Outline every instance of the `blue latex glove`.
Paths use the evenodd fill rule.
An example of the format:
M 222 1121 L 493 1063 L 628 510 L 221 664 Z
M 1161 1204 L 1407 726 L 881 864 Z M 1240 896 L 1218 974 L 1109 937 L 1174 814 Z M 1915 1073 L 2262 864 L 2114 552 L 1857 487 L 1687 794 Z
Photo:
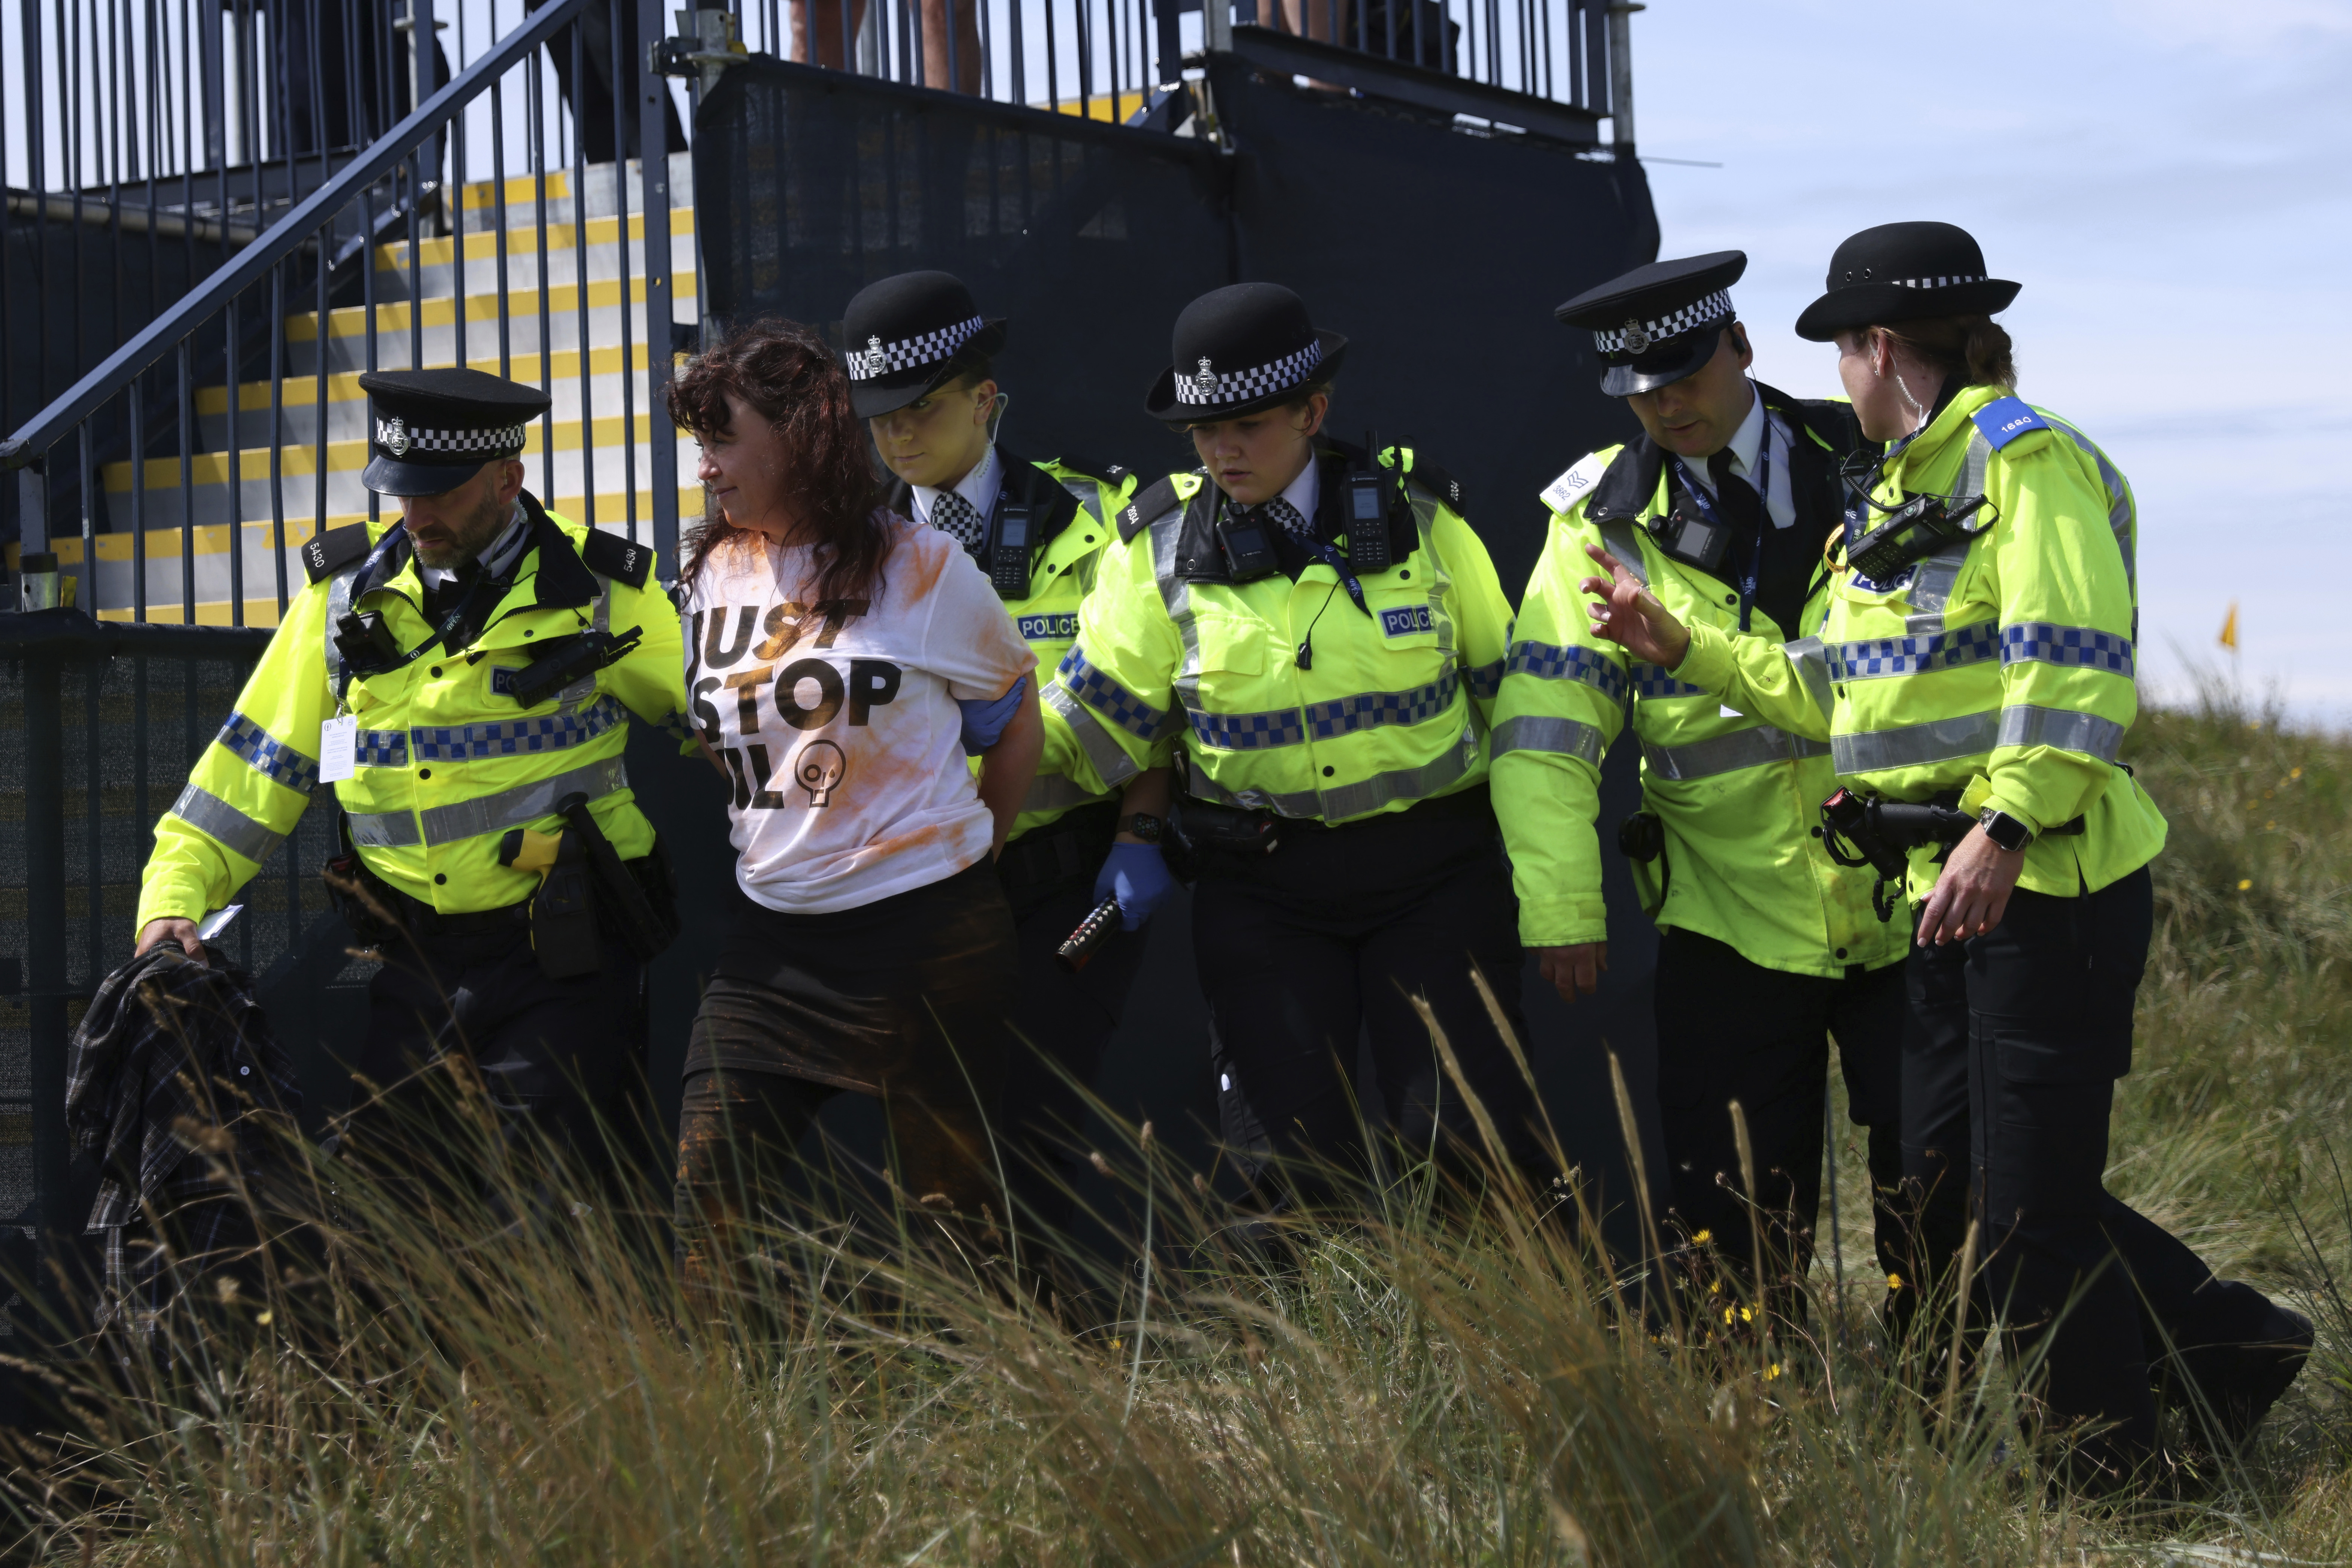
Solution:
M 1017 679 L 1006 694 L 997 699 L 957 700 L 961 714 L 961 744 L 968 754 L 978 755 L 995 744 L 1020 707 L 1030 679 L 1026 674 Z
M 1130 931 L 1139 929 L 1164 902 L 1176 885 L 1159 847 L 1153 845 L 1116 843 L 1098 873 L 1093 891 L 1097 902 L 1115 895 L 1121 908 L 1123 930 Z

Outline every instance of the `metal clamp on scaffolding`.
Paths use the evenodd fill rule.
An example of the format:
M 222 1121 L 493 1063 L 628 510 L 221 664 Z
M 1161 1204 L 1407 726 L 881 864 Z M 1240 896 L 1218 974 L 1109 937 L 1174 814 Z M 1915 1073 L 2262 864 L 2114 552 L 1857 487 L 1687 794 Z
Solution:
M 693 79 L 698 100 L 715 88 L 724 70 L 747 59 L 749 51 L 740 38 L 740 19 L 730 11 L 720 9 L 681 9 L 674 14 L 682 36 L 657 40 L 648 49 L 648 69 L 654 75 Z

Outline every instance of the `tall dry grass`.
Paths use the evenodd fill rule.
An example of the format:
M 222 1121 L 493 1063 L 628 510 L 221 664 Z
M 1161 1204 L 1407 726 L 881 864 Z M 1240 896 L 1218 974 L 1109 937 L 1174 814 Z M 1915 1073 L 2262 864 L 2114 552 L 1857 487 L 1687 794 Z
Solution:
M 1885 1348 L 1859 1303 L 1815 1286 L 1807 1336 L 1701 1335 L 1720 1293 L 1665 1302 L 1634 1272 L 1587 1250 L 1569 1200 L 1496 1179 L 1431 1211 L 1428 1173 L 1410 1172 L 1365 1218 L 1264 1245 L 1143 1132 L 1103 1153 L 1151 1248 L 1097 1275 L 1096 1322 L 1074 1329 L 925 1246 L 921 1227 L 883 1208 L 842 1223 L 774 1215 L 747 1297 L 714 1323 L 681 1310 L 650 1194 L 550 1199 L 514 1172 L 500 1207 L 425 1205 L 330 1167 L 281 1196 L 320 1212 L 317 1251 L 278 1258 L 266 1293 L 190 1300 L 129 1363 L 85 1363 L 70 1390 L 82 1436 L 20 1456 L 8 1491 L 39 1552 L 58 1561 L 185 1564 L 617 1563 L 1999 1563 L 2352 1560 L 2351 1315 L 2335 1282 L 2352 1259 L 2352 1215 L 2332 1163 L 2352 1073 L 2345 1036 L 2347 748 L 2213 693 L 2201 710 L 2149 715 L 2131 758 L 2174 822 L 2136 1071 L 2119 1098 L 2113 1183 L 2184 1232 L 2219 1266 L 2296 1295 L 2322 1319 L 2322 1355 L 2242 1463 L 2220 1467 L 2193 1501 L 2079 1504 L 2048 1489 L 1999 1368 L 1923 1405 L 1940 1348 Z M 1858 1149 L 1842 1150 L 1844 1216 L 1865 1215 Z M 1846 1226 L 1849 1279 L 1868 1271 L 1868 1237 Z

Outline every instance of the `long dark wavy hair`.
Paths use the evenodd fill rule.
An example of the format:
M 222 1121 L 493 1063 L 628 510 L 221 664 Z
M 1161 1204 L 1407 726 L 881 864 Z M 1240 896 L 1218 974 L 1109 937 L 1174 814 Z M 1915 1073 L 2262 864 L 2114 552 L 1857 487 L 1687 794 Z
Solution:
M 667 389 L 668 412 L 677 425 L 699 437 L 730 428 L 729 393 L 769 422 L 783 445 L 783 497 L 804 530 L 799 541 L 814 544 L 819 572 L 814 593 L 818 605 L 877 597 L 893 538 L 877 508 L 880 494 L 865 429 L 851 406 L 849 380 L 836 357 L 814 331 L 797 322 L 771 319 L 738 326 L 681 370 Z M 686 535 L 683 575 L 694 579 L 716 547 L 753 531 L 731 525 L 715 507 Z

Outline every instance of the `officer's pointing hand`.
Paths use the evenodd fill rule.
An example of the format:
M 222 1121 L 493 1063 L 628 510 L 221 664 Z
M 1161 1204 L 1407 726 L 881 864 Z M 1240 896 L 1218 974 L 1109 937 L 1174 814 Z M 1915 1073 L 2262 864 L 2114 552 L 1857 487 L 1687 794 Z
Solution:
M 1539 973 L 1545 982 L 1555 987 L 1563 1001 L 1572 1005 L 1580 994 L 1590 994 L 1597 991 L 1599 975 L 1608 969 L 1606 945 L 1605 942 L 1538 948 Z
M 1587 605 L 1596 636 L 1621 644 L 1635 658 L 1670 670 L 1681 665 L 1690 642 L 1689 632 L 1616 557 L 1596 545 L 1587 545 L 1587 553 L 1610 574 L 1608 578 L 1586 578 L 1580 585 L 1595 602 Z
M 195 923 L 184 918 L 162 917 L 149 922 L 142 931 L 136 947 L 134 956 L 143 956 L 156 947 L 168 942 L 176 942 L 188 956 L 203 962 L 205 953 Z

